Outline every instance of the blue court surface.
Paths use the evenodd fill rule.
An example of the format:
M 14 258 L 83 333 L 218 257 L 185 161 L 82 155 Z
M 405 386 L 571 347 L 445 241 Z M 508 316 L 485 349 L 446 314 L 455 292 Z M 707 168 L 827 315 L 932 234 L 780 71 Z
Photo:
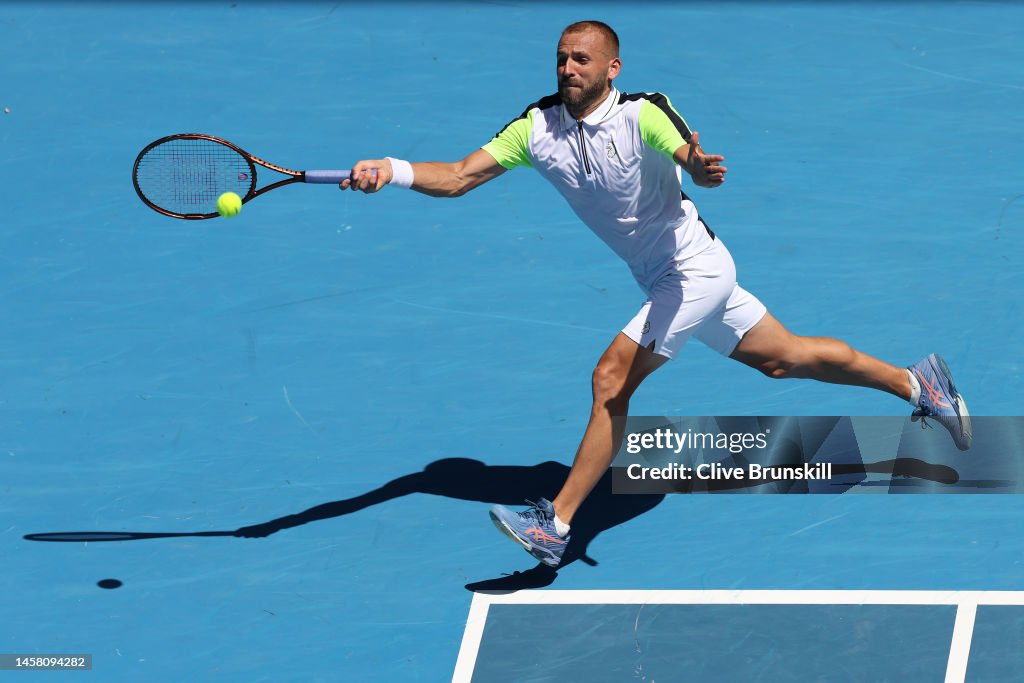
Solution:
M 602 351 L 645 299 L 625 268 L 533 170 L 517 169 L 460 199 L 438 200 L 390 188 L 373 197 L 314 186 L 285 187 L 253 201 L 233 220 L 179 221 L 156 214 L 137 200 L 129 175 L 136 155 L 151 140 L 180 131 L 219 134 L 264 159 L 293 168 L 344 168 L 365 157 L 457 161 L 483 144 L 529 103 L 556 90 L 554 51 L 562 26 L 589 17 L 611 23 L 622 39 L 621 91 L 663 91 L 730 171 L 723 188 L 686 190 L 737 261 L 739 280 L 795 333 L 836 337 L 900 366 L 936 351 L 948 360 L 975 416 L 1024 414 L 1022 274 L 1024 270 L 1024 7 L 1008 2 L 854 3 L 358 3 L 217 1 L 0 4 L 0 307 L 1 515 L 0 654 L 91 653 L 92 673 L 37 673 L 38 680 L 157 681 L 986 681 L 1024 680 L 1024 501 L 1015 495 L 613 495 L 605 478 L 582 510 L 574 556 L 556 571 L 540 567 L 491 527 L 487 508 L 557 493 L 589 416 L 591 371 Z M 630 404 L 634 415 L 752 416 L 909 415 L 907 404 L 873 391 L 765 377 L 694 343 L 644 384 Z M 90 541 L 38 542 L 26 535 L 87 532 Z

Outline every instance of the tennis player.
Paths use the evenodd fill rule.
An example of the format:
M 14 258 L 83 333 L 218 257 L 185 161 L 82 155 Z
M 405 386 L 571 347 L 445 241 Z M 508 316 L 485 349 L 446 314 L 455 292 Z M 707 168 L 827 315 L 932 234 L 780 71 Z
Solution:
M 592 413 L 565 484 L 552 502 L 542 499 L 521 513 L 496 504 L 490 514 L 496 526 L 543 563 L 557 567 L 569 539 L 572 520 L 579 507 L 611 463 L 622 436 L 611 418 L 627 416 L 629 399 L 644 379 L 677 354 L 692 336 L 720 353 L 776 378 L 801 378 L 874 388 L 911 402 L 914 418 L 934 418 L 950 432 L 958 448 L 966 451 L 972 439 L 969 413 L 945 362 L 933 353 L 908 368 L 894 366 L 860 352 L 834 338 L 795 336 L 774 318 L 757 298 L 737 284 L 735 265 L 723 242 L 704 222 L 690 198 L 681 189 L 681 169 L 700 187 L 717 188 L 725 182 L 724 156 L 704 153 L 698 138 L 662 93 L 621 93 L 612 84 L 622 69 L 617 33 L 600 21 L 581 21 L 565 28 L 557 45 L 557 93 L 535 101 L 485 145 L 457 163 L 411 162 L 390 157 L 360 161 L 340 187 L 374 194 L 388 184 L 439 197 L 458 197 L 518 166 L 533 167 L 560 192 L 581 220 L 627 263 L 648 300 L 609 345 L 592 374 Z

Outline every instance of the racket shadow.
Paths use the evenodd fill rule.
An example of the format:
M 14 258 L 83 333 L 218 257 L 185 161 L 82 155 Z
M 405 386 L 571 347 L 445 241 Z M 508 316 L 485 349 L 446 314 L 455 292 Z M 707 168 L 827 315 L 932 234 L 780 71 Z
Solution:
M 164 538 L 191 537 L 216 537 L 235 536 L 233 531 L 181 532 L 114 532 L 80 531 L 78 532 L 55 532 L 28 534 L 23 537 L 25 540 L 49 542 L 107 542 Z
M 402 476 L 361 495 L 318 505 L 306 510 L 230 531 L 178 532 L 174 533 L 78 531 L 27 534 L 24 540 L 52 542 L 111 542 L 186 537 L 218 537 L 263 538 L 282 531 L 315 522 L 344 516 L 412 494 L 427 494 L 484 503 L 521 506 L 527 498 L 545 497 L 553 499 L 569 474 L 569 466 L 551 461 L 531 466 L 488 465 L 480 461 L 466 458 L 448 458 L 429 463 L 422 471 Z M 574 519 L 572 539 L 559 569 L 579 560 L 592 566 L 598 563 L 586 554 L 589 544 L 600 533 L 649 511 L 664 499 L 664 494 L 613 495 L 610 470 L 599 482 Z M 467 586 L 470 590 L 511 590 L 548 585 L 558 576 L 555 570 L 539 564 L 535 569 Z

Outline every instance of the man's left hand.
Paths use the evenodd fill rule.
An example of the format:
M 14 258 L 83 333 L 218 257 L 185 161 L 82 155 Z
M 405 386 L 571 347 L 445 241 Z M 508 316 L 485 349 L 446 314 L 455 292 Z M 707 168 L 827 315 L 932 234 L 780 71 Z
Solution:
M 684 166 L 696 185 L 709 188 L 717 187 L 723 183 L 728 169 L 720 164 L 725 160 L 722 155 L 709 155 L 704 153 L 699 144 L 699 133 L 694 130 L 686 154 Z

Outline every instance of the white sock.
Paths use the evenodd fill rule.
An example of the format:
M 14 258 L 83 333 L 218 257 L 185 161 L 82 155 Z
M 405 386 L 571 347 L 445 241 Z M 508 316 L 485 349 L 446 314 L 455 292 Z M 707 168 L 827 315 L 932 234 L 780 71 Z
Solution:
M 910 381 L 911 389 L 911 394 L 909 402 L 912 406 L 917 407 L 919 403 L 921 394 L 921 387 L 919 381 L 910 369 L 907 370 Z
M 569 535 L 570 530 L 570 526 L 562 521 L 556 514 L 554 518 L 554 523 L 556 531 L 563 538 Z

